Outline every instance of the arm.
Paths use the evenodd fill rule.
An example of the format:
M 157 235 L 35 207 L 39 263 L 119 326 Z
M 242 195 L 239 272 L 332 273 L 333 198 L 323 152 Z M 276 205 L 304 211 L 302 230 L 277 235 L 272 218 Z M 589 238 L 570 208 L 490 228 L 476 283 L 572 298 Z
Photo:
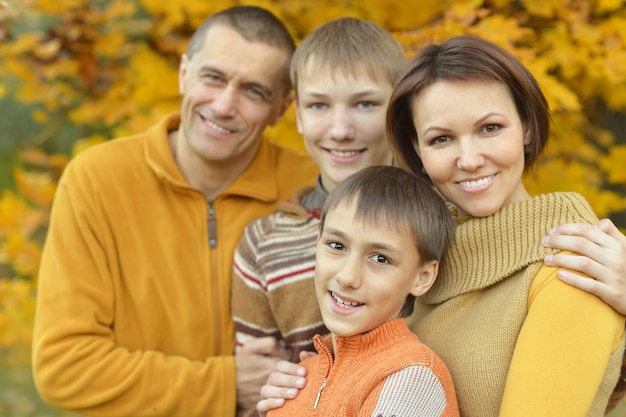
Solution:
M 270 336 L 277 339 L 281 338 L 280 332 L 269 303 L 266 278 L 262 267 L 259 263 L 257 257 L 258 248 L 253 244 L 264 238 L 254 233 L 258 225 L 258 220 L 246 227 L 234 254 L 233 265 L 233 278 L 231 296 L 231 305 L 235 328 L 236 349 L 240 349 L 245 343 L 256 338 Z
M 245 229 L 234 255 L 233 266 L 233 278 L 231 304 L 235 326 L 236 350 L 235 358 L 237 381 L 237 403 L 239 408 L 243 410 L 252 410 L 260 399 L 261 388 L 275 367 L 278 360 L 287 358 L 287 353 L 277 344 L 277 338 L 281 338 L 280 333 L 268 300 L 266 279 L 261 266 L 257 262 L 257 250 L 253 242 L 257 242 L 262 238 L 258 236 L 251 238 L 258 222 L 254 222 Z
M 550 247 L 575 252 L 580 255 L 549 255 L 545 260 L 547 265 L 570 269 L 572 271 L 560 270 L 559 278 L 569 284 L 598 296 L 622 314 L 626 314 L 626 238 L 609 219 L 603 219 L 597 225 L 579 224 L 569 224 L 561 225 L 550 231 L 550 235 L 543 238 L 543 245 Z M 596 279 L 590 280 L 576 272 L 581 272 Z
M 33 369 L 35 381 L 42 398 L 58 407 L 94 416 L 161 416 L 184 415 L 190 417 L 216 414 L 220 411 L 235 413 L 235 364 L 232 356 L 203 356 L 199 354 L 193 359 L 179 352 L 169 353 L 152 342 L 148 348 L 142 342 L 143 337 L 162 338 L 161 344 L 173 345 L 178 341 L 170 339 L 165 331 L 159 332 L 168 325 L 159 321 L 141 321 L 142 328 L 121 332 L 120 328 L 135 322 L 136 314 L 162 310 L 147 303 L 137 305 L 137 310 L 118 317 L 121 300 L 118 296 L 122 291 L 112 278 L 120 273 L 121 263 L 113 260 L 117 254 L 112 248 L 126 243 L 129 251 L 122 254 L 130 264 L 147 268 L 155 262 L 154 255 L 142 254 L 146 246 L 134 241 L 113 242 L 110 223 L 104 220 L 97 187 L 87 181 L 80 183 L 85 175 L 68 167 L 57 191 L 40 270 L 33 340 Z M 185 308 L 173 298 L 178 295 L 170 291 L 165 308 Z M 190 340 L 207 339 L 206 335 L 178 332 Z M 132 280 L 120 280 L 130 286 L 141 277 L 137 273 Z M 126 344 L 119 343 L 120 336 L 133 341 Z M 196 346 L 186 343 L 181 348 L 192 350 Z M 130 251 L 135 246 L 142 256 Z M 156 287 L 156 283 L 144 289 L 149 291 Z M 120 205 L 119 200 L 110 204 Z
M 358 414 L 366 416 L 417 416 L 424 415 L 446 417 L 460 417 L 452 379 L 442 362 L 435 362 L 433 368 L 422 366 L 409 366 L 389 375 L 377 386 L 370 392 Z
M 614 360 L 612 369 L 617 377 L 621 354 L 620 348 L 624 325 L 624 318 L 599 299 L 565 284 L 557 278 L 558 268 L 542 267 L 531 285 L 528 312 L 517 341 L 506 384 L 500 412 L 501 416 L 512 417 L 532 415 L 536 417 L 566 415 L 571 417 L 586 416 L 601 385 L 610 359 Z

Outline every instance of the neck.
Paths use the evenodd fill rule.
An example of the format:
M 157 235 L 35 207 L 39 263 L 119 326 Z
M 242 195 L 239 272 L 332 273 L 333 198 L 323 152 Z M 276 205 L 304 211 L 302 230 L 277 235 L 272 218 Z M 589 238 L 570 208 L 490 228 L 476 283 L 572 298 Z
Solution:
M 250 161 L 245 164 L 236 161 L 216 162 L 211 162 L 204 159 L 197 154 L 186 145 L 186 139 L 181 129 L 169 133 L 169 142 L 172 153 L 177 164 L 183 176 L 191 187 L 199 191 L 204 194 L 208 201 L 212 201 L 227 189 L 230 185 L 236 181 L 249 165 Z

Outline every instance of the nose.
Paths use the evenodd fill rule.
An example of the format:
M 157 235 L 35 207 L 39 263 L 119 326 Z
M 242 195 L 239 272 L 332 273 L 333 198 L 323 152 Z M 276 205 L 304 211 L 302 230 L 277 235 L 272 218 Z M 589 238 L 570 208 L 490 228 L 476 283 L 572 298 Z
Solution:
M 236 114 L 237 104 L 237 96 L 236 91 L 232 88 L 227 87 L 218 91 L 212 103 L 211 102 L 211 107 L 216 115 L 216 116 L 224 118 L 228 118 L 232 117 Z
M 459 154 L 457 160 L 457 166 L 458 168 L 469 172 L 477 169 L 484 165 L 485 161 L 484 153 L 479 141 L 479 139 L 473 138 L 465 138 L 459 140 Z
M 355 256 L 348 256 L 341 266 L 337 272 L 336 276 L 336 280 L 339 285 L 343 288 L 348 288 L 355 289 L 360 287 L 361 283 L 361 275 L 362 271 L 359 263 Z
M 332 140 L 339 141 L 351 140 L 354 139 L 355 135 L 354 123 L 353 122 L 352 117 L 346 109 L 341 108 L 337 108 L 334 112 L 332 119 L 330 130 L 330 136 Z

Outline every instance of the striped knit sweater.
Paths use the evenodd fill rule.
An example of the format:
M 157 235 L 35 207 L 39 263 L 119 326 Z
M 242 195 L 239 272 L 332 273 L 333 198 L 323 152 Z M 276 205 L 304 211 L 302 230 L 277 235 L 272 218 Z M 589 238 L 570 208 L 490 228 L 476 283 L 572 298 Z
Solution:
M 467 219 L 457 227 L 455 239 L 442 261 L 438 278 L 431 290 L 417 301 L 415 313 L 408 319 L 410 328 L 420 336 L 421 340 L 440 355 L 454 377 L 461 415 L 465 417 L 507 417 L 602 416 L 610 394 L 617 380 L 623 349 L 624 318 L 596 297 L 566 285 L 557 278 L 558 269 L 544 266 L 542 260 L 551 250 L 540 246 L 540 240 L 551 227 L 567 222 L 597 222 L 596 218 L 588 203 L 577 193 L 554 193 L 536 197 L 507 206 L 491 217 Z
M 300 363 L 307 368 L 307 384 L 294 400 L 287 401 L 283 407 L 269 412 L 266 417 L 346 416 L 383 417 L 401 416 L 440 417 L 458 417 L 459 413 L 452 379 L 445 365 L 437 355 L 410 332 L 404 319 L 395 319 L 385 323 L 365 334 L 336 338 L 337 351 L 333 355 L 330 335 L 323 339 L 319 336 L 315 336 L 315 346 L 319 354 Z
M 316 334 L 327 335 L 328 331 L 324 325 L 315 294 L 314 284 L 315 250 L 319 226 L 318 207 L 306 208 L 300 204 L 303 200 L 307 206 L 321 206 L 326 195 L 318 181 L 318 188 L 306 187 L 296 192 L 291 202 L 280 202 L 276 213 L 256 220 L 246 228 L 235 252 L 232 292 L 232 307 L 235 325 L 236 349 L 252 337 L 273 336 L 289 351 L 291 361 L 298 362 L 300 351 L 314 351 L 312 338 Z

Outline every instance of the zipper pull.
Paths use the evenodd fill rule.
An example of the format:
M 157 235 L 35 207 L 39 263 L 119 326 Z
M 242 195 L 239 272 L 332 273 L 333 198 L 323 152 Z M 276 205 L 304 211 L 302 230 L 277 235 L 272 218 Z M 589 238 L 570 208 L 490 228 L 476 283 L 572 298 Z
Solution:
M 317 395 L 314 405 L 313 409 L 316 410 L 317 407 L 321 396 L 322 391 L 324 388 L 325 387 L 327 378 L 326 377 L 323 381 L 323 383 L 319 389 Z
M 216 218 L 213 204 L 210 200 L 208 210 L 208 225 L 209 245 L 211 249 L 217 247 L 217 239 L 216 222 Z

